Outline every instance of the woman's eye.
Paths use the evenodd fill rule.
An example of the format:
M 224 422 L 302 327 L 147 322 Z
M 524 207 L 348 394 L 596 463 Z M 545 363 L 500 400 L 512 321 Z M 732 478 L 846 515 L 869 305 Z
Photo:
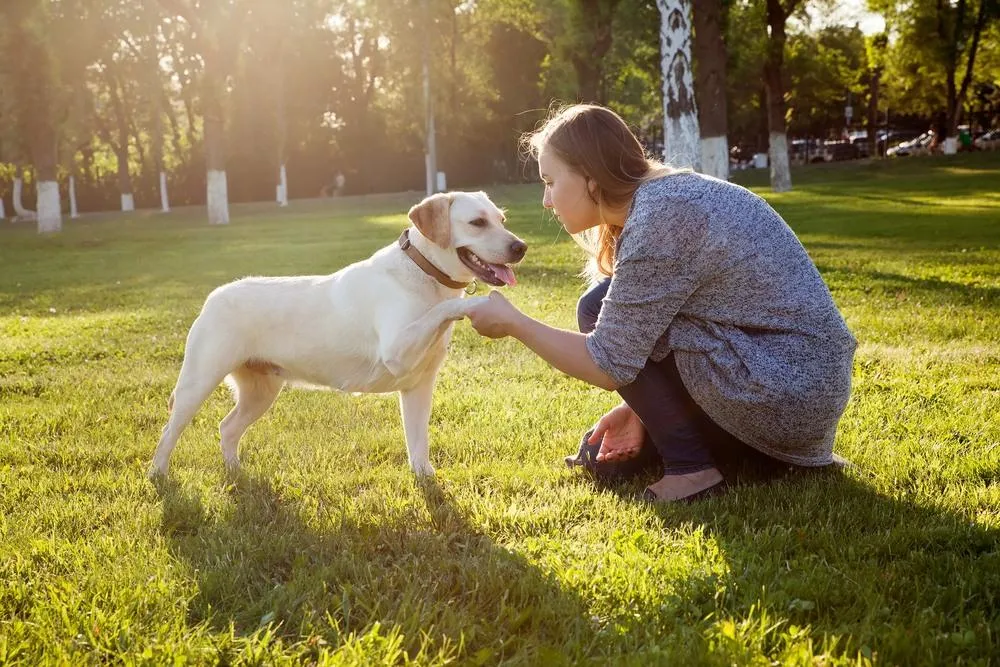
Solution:
M 481 218 L 471 220 L 469 224 L 476 227 L 484 227 L 488 224 L 486 220 Z

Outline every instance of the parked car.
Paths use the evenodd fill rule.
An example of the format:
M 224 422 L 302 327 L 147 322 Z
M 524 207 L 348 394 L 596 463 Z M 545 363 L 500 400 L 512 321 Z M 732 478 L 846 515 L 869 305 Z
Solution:
M 933 131 L 929 131 L 922 134 L 913 140 L 901 143 L 887 151 L 887 157 L 899 157 L 925 155 L 930 154 L 935 135 Z
M 886 155 L 889 148 L 901 142 L 908 141 L 919 137 L 921 133 L 916 131 L 902 130 L 892 130 L 886 131 L 884 130 L 879 133 L 877 141 L 877 148 L 879 155 Z
M 831 157 L 832 161 L 852 160 L 859 158 L 859 151 L 856 145 L 851 141 L 839 141 L 835 142 L 826 142 L 824 148 Z
M 799 164 L 829 162 L 833 160 L 833 155 L 826 147 L 824 142 L 814 139 L 796 139 L 789 142 L 789 159 L 794 164 Z
M 975 149 L 980 150 L 1000 150 L 1000 129 L 995 129 L 987 132 L 976 138 L 973 142 Z
M 870 156 L 867 131 L 855 131 L 850 134 L 850 142 L 854 145 L 856 157 L 861 158 L 865 158 Z

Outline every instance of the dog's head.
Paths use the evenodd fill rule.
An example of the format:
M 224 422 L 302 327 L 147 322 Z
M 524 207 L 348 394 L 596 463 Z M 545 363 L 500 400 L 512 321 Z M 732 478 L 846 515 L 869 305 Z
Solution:
M 505 215 L 483 192 L 452 192 L 432 195 L 410 209 L 409 219 L 423 235 L 441 249 L 454 251 L 468 275 L 494 286 L 514 285 L 516 280 L 510 265 L 519 262 L 526 253 L 527 245 L 504 227 Z

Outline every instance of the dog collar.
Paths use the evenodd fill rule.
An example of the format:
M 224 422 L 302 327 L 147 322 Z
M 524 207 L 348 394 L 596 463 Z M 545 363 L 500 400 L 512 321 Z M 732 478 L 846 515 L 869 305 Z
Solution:
M 453 280 L 446 274 L 436 267 L 413 246 L 408 237 L 409 228 L 403 230 L 398 240 L 398 244 L 405 254 L 426 274 L 432 277 L 441 284 L 452 289 L 467 289 L 469 285 L 475 283 L 464 282 L 460 282 Z

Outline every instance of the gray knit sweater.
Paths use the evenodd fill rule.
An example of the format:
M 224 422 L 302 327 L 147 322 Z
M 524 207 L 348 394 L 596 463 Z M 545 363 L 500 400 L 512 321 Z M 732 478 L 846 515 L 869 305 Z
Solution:
M 682 380 L 694 400 L 719 425 L 749 445 L 780 460 L 804 466 L 831 464 L 834 433 L 849 396 L 855 342 L 817 269 L 791 229 L 763 199 L 739 186 L 695 173 L 677 173 L 643 184 L 636 192 L 617 247 L 614 275 L 594 331 L 588 336 L 587 347 L 596 364 L 621 385 L 631 383 L 650 358 L 658 362 L 673 351 Z

